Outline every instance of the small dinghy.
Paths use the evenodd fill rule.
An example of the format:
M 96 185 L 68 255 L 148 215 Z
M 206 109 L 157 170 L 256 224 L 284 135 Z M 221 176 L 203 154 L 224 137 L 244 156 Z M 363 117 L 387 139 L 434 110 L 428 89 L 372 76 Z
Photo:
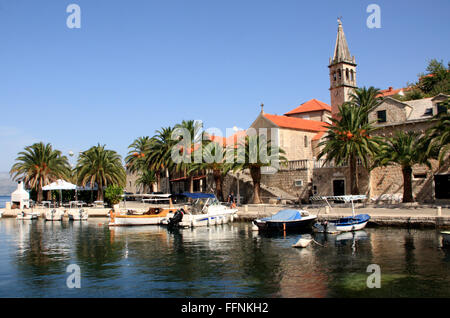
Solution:
M 87 220 L 88 218 L 88 212 L 83 209 L 79 209 L 78 211 L 71 211 L 68 213 L 69 219 L 70 220 L 74 221 Z
M 313 225 L 317 221 L 317 216 L 310 213 L 304 210 L 281 210 L 273 216 L 255 220 L 254 219 L 253 224 L 257 226 L 260 231 L 307 231 L 311 230 Z
M 45 220 L 48 221 L 61 221 L 63 217 L 64 213 L 63 211 L 55 209 L 51 209 L 53 210 L 47 211 L 45 213 Z
M 292 245 L 292 247 L 301 248 L 305 248 L 310 245 L 310 244 L 312 241 L 312 239 L 302 238 L 300 238 L 296 243 Z
M 37 213 L 27 213 L 23 211 L 19 213 L 16 218 L 18 220 L 31 220 L 39 218 Z

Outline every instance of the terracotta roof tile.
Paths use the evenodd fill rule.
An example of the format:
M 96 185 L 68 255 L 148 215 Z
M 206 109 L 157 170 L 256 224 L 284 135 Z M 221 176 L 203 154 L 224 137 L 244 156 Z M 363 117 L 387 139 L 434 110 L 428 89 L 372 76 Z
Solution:
M 331 112 L 331 107 L 327 104 L 316 99 L 312 99 L 302 104 L 296 108 L 284 114 L 286 115 L 286 116 L 295 114 L 308 112 L 319 111 L 323 110 Z
M 309 131 L 317 132 L 322 131 L 326 131 L 327 129 L 325 126 L 329 125 L 324 122 L 317 121 L 298 118 L 285 116 L 274 115 L 268 114 L 264 114 L 264 117 L 268 119 L 278 126 L 284 128 Z

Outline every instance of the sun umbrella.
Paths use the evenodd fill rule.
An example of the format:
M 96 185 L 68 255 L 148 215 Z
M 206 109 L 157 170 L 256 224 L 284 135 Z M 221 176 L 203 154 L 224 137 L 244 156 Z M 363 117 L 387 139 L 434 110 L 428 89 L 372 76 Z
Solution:
M 60 179 L 42 188 L 44 191 L 59 190 L 60 192 L 60 202 L 62 205 L 62 190 L 77 190 L 77 186 L 64 180 Z

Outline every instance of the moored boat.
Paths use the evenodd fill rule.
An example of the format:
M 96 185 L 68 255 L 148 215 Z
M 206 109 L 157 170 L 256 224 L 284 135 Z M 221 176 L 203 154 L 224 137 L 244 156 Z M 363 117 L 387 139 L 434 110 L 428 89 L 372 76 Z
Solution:
M 256 225 L 260 231 L 311 231 L 313 224 L 317 221 L 317 216 L 308 212 L 304 210 L 280 210 L 279 212 L 270 217 L 259 219 L 253 221 L 254 225 Z
M 167 224 L 172 226 L 185 227 L 191 227 L 210 226 L 232 222 L 233 222 L 237 215 L 238 209 L 233 207 L 228 207 L 219 202 L 219 201 L 214 194 L 204 193 L 186 193 L 181 194 L 185 197 L 194 200 L 193 204 L 186 210 L 180 210 L 181 213 L 178 213 L 175 220 L 170 217 L 163 221 L 163 224 Z
M 45 220 L 48 221 L 61 221 L 64 215 L 64 211 L 57 209 L 52 209 L 45 212 Z
M 170 208 L 165 208 L 153 207 L 148 209 L 148 211 L 140 214 L 134 212 L 130 210 L 123 214 L 116 213 L 112 211 L 110 213 L 110 226 L 121 226 L 144 225 L 156 225 L 161 224 L 162 221 L 173 215 L 177 209 L 172 207 Z
M 16 218 L 18 220 L 31 220 L 38 219 L 38 213 L 34 213 L 26 212 L 23 211 L 19 213 Z
M 68 212 L 69 221 L 70 220 L 74 221 L 87 220 L 88 218 L 88 212 L 83 209 L 79 209 L 79 210 L 72 211 L 74 210 Z
M 351 202 L 352 208 L 352 216 L 339 218 L 338 220 L 323 221 L 314 225 L 314 230 L 318 232 L 332 233 L 354 231 L 360 230 L 365 228 L 371 217 L 367 214 L 361 214 L 355 215 L 354 201 L 366 199 L 367 197 L 364 195 L 345 195 L 343 196 L 322 196 L 321 199 L 325 201 L 330 207 L 329 200 L 342 201 L 347 202 L 345 203 Z

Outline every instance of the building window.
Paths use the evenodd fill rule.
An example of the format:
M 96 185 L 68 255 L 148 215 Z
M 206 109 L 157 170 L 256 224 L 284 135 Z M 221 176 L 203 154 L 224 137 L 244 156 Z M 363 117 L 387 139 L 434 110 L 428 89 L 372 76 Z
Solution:
M 382 111 L 377 111 L 377 115 L 378 123 L 382 123 L 386 122 L 386 110 L 380 110 Z
M 304 146 L 305 148 L 308 147 L 308 137 L 306 136 L 304 136 Z
M 427 175 L 426 173 L 420 173 L 416 174 L 413 174 L 413 178 L 416 179 L 424 179 L 428 176 Z
M 346 80 L 349 80 L 349 69 L 346 69 Z
M 333 80 L 336 81 L 336 72 L 334 72 L 333 75 Z
M 427 108 L 425 111 L 424 115 L 433 115 L 433 109 L 431 108 Z
M 442 104 L 444 103 L 439 103 L 435 104 L 437 105 L 437 113 L 439 114 L 448 112 L 447 111 L 447 109 L 445 105 Z
M 342 77 L 341 71 L 342 70 L 338 69 L 338 76 L 340 80 Z
M 295 180 L 294 182 L 294 186 L 297 187 L 302 187 L 303 185 L 303 180 Z
M 354 81 L 354 73 L 352 69 L 350 72 L 351 77 L 351 81 Z

